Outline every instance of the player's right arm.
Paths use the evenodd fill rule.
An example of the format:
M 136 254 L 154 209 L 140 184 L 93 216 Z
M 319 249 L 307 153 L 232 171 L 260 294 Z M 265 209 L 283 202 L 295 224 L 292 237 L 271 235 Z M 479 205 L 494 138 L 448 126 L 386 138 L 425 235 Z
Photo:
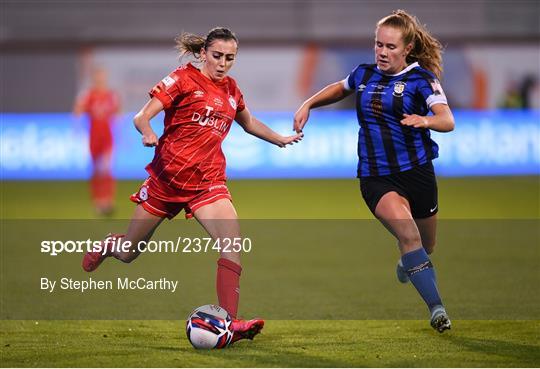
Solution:
M 75 100 L 75 101 L 72 112 L 75 117 L 78 118 L 85 112 L 87 103 L 87 94 L 80 94 Z
M 143 145 L 149 147 L 156 146 L 158 143 L 158 137 L 152 128 L 150 124 L 150 120 L 163 110 L 163 104 L 158 98 L 154 97 L 146 103 L 143 107 L 135 116 L 133 120 L 134 124 L 136 128 L 142 135 L 142 141 Z
M 345 89 L 343 81 L 339 81 L 327 86 L 305 101 L 297 111 L 295 114 L 293 127 L 296 132 L 300 133 L 307 122 L 309 118 L 309 113 L 311 109 L 335 103 L 341 100 L 355 91 Z

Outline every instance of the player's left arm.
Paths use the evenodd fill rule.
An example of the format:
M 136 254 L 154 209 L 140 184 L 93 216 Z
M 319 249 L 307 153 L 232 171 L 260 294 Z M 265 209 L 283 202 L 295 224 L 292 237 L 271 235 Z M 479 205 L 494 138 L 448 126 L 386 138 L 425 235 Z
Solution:
M 401 124 L 418 128 L 429 129 L 440 132 L 449 132 L 453 130 L 455 126 L 454 117 L 448 105 L 441 103 L 432 106 L 431 109 L 433 115 L 429 116 L 423 116 L 415 114 L 410 115 L 408 114 L 403 114 L 404 118 L 401 120 Z
M 118 116 L 119 115 L 122 113 L 122 105 L 121 101 L 120 96 L 116 91 L 113 91 L 114 106 L 114 110 L 113 113 Z
M 246 132 L 254 136 L 281 147 L 298 142 L 302 139 L 303 133 L 296 134 L 291 136 L 283 136 L 274 131 L 267 126 L 252 115 L 251 114 L 247 107 L 239 112 L 237 112 L 235 119 Z

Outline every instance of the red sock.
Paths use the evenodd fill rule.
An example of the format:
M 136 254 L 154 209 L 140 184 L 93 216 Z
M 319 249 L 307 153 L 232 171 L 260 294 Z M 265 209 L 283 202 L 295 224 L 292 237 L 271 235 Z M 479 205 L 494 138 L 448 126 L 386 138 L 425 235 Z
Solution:
M 109 174 L 94 174 L 91 179 L 90 183 L 91 187 L 91 195 L 92 199 L 95 204 L 103 205 L 112 206 L 114 200 L 115 190 L 115 182 L 113 177 Z
M 225 309 L 232 318 L 236 318 L 239 300 L 239 283 L 240 275 L 242 270 L 241 266 L 225 258 L 219 258 L 217 264 L 218 264 L 217 273 L 217 284 L 216 282 L 219 305 Z
M 100 179 L 98 174 L 94 174 L 91 179 L 90 182 L 90 189 L 91 197 L 93 202 L 96 203 L 99 197 L 99 185 Z
M 100 185 L 100 192 L 103 198 L 105 199 L 112 205 L 115 193 L 115 181 L 111 174 L 107 173 L 102 177 Z

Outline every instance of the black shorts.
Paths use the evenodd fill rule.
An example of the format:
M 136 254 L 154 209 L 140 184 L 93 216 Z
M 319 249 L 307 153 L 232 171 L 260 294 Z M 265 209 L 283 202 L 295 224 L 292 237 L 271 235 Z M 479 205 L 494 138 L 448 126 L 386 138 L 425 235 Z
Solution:
M 394 191 L 408 200 L 411 210 L 413 218 L 426 218 L 436 214 L 438 211 L 438 193 L 436 180 L 433 166 L 431 161 L 427 163 L 406 171 L 384 176 L 377 176 L 360 178 L 360 185 L 362 196 L 371 211 L 374 215 L 377 204 L 386 193 Z

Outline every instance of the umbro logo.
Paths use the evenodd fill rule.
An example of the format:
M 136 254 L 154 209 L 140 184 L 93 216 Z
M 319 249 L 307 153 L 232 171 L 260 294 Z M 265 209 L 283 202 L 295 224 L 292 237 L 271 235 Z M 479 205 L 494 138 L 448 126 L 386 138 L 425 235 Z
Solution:
M 359 84 L 358 91 L 362 92 L 363 91 L 364 91 L 367 86 L 365 84 L 361 84 L 360 86 Z
M 200 97 L 204 96 L 204 92 L 199 90 L 198 90 L 193 93 L 195 97 Z
M 406 273 L 411 277 L 415 274 L 423 271 L 429 268 L 433 268 L 433 266 L 430 260 L 429 260 L 407 270 Z

